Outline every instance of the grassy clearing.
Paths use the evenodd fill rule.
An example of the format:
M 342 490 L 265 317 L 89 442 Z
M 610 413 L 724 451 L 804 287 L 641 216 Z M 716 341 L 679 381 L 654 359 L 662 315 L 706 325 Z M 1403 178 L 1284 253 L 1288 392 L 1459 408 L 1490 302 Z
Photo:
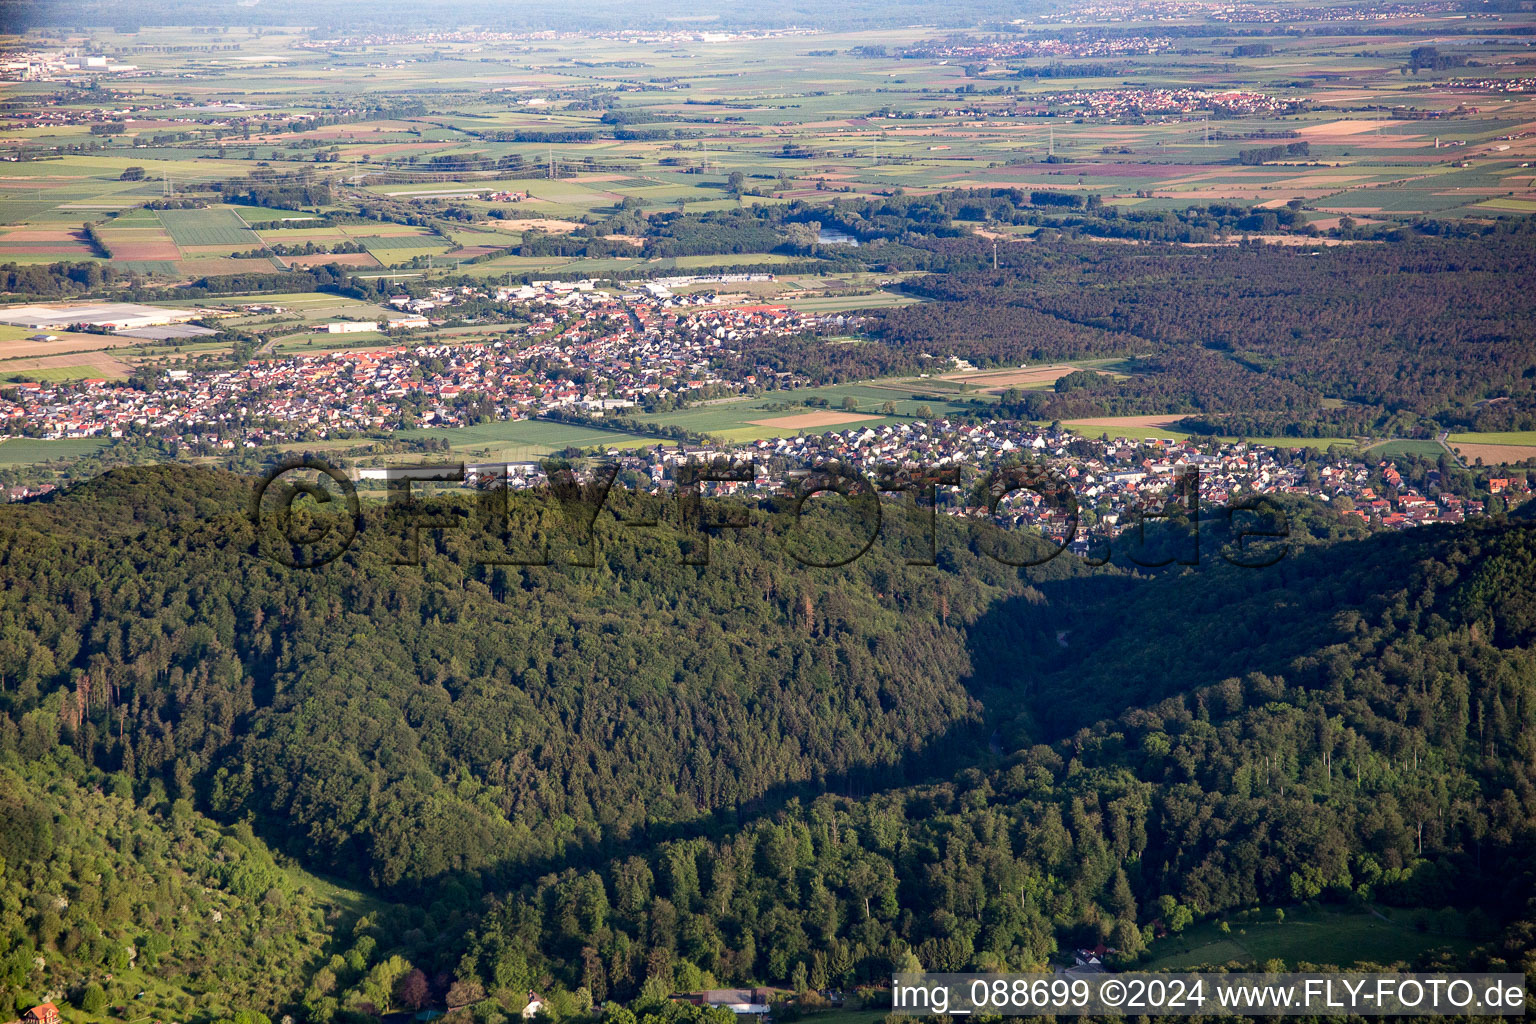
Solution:
M 657 439 L 618 430 L 608 430 L 546 420 L 533 419 L 496 422 L 457 428 L 422 428 L 398 432 L 395 437 L 408 440 L 447 439 L 451 449 L 457 457 L 490 461 L 525 461 L 570 448 L 635 448 L 660 443 Z
M 352 919 L 380 910 L 385 904 L 375 896 L 306 870 L 296 864 L 279 861 L 277 866 L 296 887 L 307 889 L 312 893 L 317 903 L 341 913 Z
M 1374 445 L 1366 450 L 1372 458 L 1387 458 L 1403 456 L 1416 456 L 1434 459 L 1445 453 L 1445 449 L 1437 442 L 1421 440 L 1391 440 Z
M 1219 922 L 1205 922 L 1182 933 L 1155 941 L 1146 970 L 1176 970 L 1218 966 L 1234 961 L 1254 966 L 1279 958 L 1293 971 L 1299 962 L 1347 968 L 1362 964 L 1410 963 L 1424 953 L 1445 948 L 1463 954 L 1473 945 L 1468 940 L 1415 929 L 1406 911 L 1395 911 L 1384 920 L 1368 912 L 1321 908 L 1287 910 L 1284 922 L 1275 920 L 1271 911 L 1266 920 L 1228 920 L 1229 932 L 1222 933 Z

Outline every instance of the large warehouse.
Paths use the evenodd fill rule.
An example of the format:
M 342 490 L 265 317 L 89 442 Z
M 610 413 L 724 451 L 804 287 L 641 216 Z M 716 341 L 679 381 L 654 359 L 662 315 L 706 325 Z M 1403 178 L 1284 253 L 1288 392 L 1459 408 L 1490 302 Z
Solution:
M 34 329 L 61 328 L 77 325 L 86 325 L 114 331 L 159 326 L 193 319 L 205 314 L 202 310 L 168 309 L 133 303 L 99 303 L 71 305 L 30 305 L 0 309 L 0 322 Z

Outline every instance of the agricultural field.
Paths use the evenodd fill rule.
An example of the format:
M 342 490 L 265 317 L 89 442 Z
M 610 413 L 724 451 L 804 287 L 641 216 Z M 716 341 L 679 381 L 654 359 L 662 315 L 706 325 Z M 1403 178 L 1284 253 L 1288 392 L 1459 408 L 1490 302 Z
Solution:
M 185 250 L 194 250 L 209 247 L 239 246 L 244 247 L 259 245 L 260 239 L 233 209 L 211 208 L 200 210 L 165 210 L 159 212 L 159 218 L 174 242 Z
M 1016 188 L 1018 206 L 1044 210 L 1057 199 L 1140 219 L 1214 208 L 1255 214 L 1261 238 L 1291 244 L 1385 244 L 1346 237 L 1351 228 L 1393 230 L 1427 216 L 1484 225 L 1536 211 L 1536 91 L 1520 85 L 1533 17 L 1511 12 L 1464 37 L 1464 19 L 1436 14 L 1380 34 L 1326 19 L 1301 31 L 1261 32 L 1262 46 L 1240 47 L 1228 22 L 1181 26 L 1176 44 L 1085 53 L 1003 48 L 985 34 L 940 42 L 932 27 L 762 35 L 696 33 L 654 38 L 575 33 L 539 41 L 501 32 L 401 33 L 354 45 L 283 25 L 213 43 L 193 30 L 146 25 L 135 31 L 38 32 L 5 43 L 18 54 L 84 48 L 136 66 L 130 79 L 103 75 L 91 91 L 62 71 L 0 83 L 0 181 L 0 263 L 91 262 L 164 288 L 240 276 L 251 294 L 220 301 L 230 327 L 255 333 L 258 359 L 391 346 L 399 336 L 318 334 L 311 329 L 332 319 L 377 320 L 392 312 L 379 302 L 316 292 L 272 294 L 260 288 L 310 286 L 307 270 L 334 263 L 360 281 L 510 283 L 591 276 L 616 293 L 652 277 L 700 276 L 677 292 L 716 291 L 732 304 L 780 302 L 801 313 L 881 316 L 920 300 L 901 285 L 924 271 L 877 255 L 893 238 L 829 236 L 799 245 L 780 224 L 745 241 L 701 242 L 667 233 L 674 215 L 796 210 L 806 220 L 837 199 L 893 200 L 959 189 Z M 978 411 L 1007 390 L 1044 391 L 1073 366 L 1060 365 L 848 384 L 649 414 L 645 421 L 735 441 Z M 0 377 L 45 380 L 112 377 L 217 350 L 201 343 L 142 345 L 95 334 L 42 343 L 0 332 Z M 948 226 L 957 240 L 973 231 L 1000 260 L 1056 242 L 1063 232 L 960 208 Z M 1085 436 L 1185 439 L 1172 416 L 1081 418 L 1066 425 Z M 1465 463 L 1522 462 L 1536 453 L 1536 439 L 1457 435 Z M 542 424 L 516 426 L 517 437 L 454 445 L 530 452 L 553 442 Z M 469 340 L 514 327 L 504 309 L 470 318 L 478 326 L 433 332 L 443 340 Z M 1121 35 L 1125 26 L 1087 19 L 1066 33 Z M 825 339 L 828 345 L 876 344 L 859 326 Z M 1427 443 L 1393 442 L 1377 455 L 1436 454 Z M 1353 438 L 1254 440 L 1327 449 Z M 1063 34 L 1049 18 L 1021 31 L 1026 41 Z M 1213 240 L 1180 244 L 1235 246 L 1248 231 L 1224 230 Z M 341 97 L 366 96 L 371 106 L 341 116 Z M 1295 215 L 1285 228 L 1262 226 L 1266 211 Z M 1084 235 L 1076 241 L 1123 247 L 1127 239 Z M 238 312 L 256 298 L 284 312 Z M 977 54 L 927 52 L 966 41 Z M 1444 60 L 1410 68 L 1427 47 Z
M 165 354 L 165 347 L 152 341 L 121 335 L 50 331 L 42 332 L 16 326 L 0 324 L 0 378 L 15 381 L 36 381 L 96 378 L 119 378 L 127 375 L 135 363 L 147 358 Z
M 1536 431 L 1511 431 L 1509 432 L 1471 432 L 1450 434 L 1448 440 L 1453 444 L 1491 444 L 1515 446 L 1536 446 Z
M 105 439 L 91 438 L 44 440 L 28 438 L 10 438 L 0 443 L 0 467 L 10 467 L 72 459 L 94 454 L 109 444 Z
M 622 208 L 646 218 L 664 213 L 980 187 L 1060 191 L 1135 213 L 1225 202 L 1264 211 L 1295 203 L 1316 228 L 1405 222 L 1415 217 L 1486 218 L 1536 213 L 1536 93 L 1486 84 L 1519 76 L 1522 18 L 1487 23 L 1474 51 L 1446 34 L 1456 19 L 1426 16 L 1420 33 L 1361 37 L 1342 27 L 1269 37 L 1252 53 L 1239 53 L 1221 24 L 1163 50 L 1066 58 L 1025 52 L 977 62 L 901 56 L 933 38 L 928 28 L 689 41 L 689 46 L 573 35 L 534 53 L 473 39 L 404 37 L 337 61 L 296 29 L 271 28 L 255 43 L 208 51 L 183 29 L 146 27 L 131 37 L 100 28 L 85 42 L 107 54 L 132 52 L 135 113 L 102 132 L 94 119 L 13 117 L 0 125 L 0 176 L 0 260 L 101 259 L 158 279 L 259 270 L 212 261 L 268 245 L 358 241 L 366 251 L 342 261 L 359 269 L 417 268 L 429 273 L 662 273 L 790 260 L 777 251 L 640 260 L 609 256 L 575 260 L 518 251 L 527 236 L 563 237 Z M 405 98 L 428 86 L 453 97 L 432 116 L 381 111 L 375 117 L 311 124 L 320 94 L 380 88 L 379 62 L 391 62 L 383 97 Z M 252 177 L 301 176 L 329 194 L 265 206 L 225 203 L 217 189 Z M 860 310 L 911 300 L 883 292 L 803 300 L 800 309 Z M 368 224 L 324 224 L 326 214 L 355 201 L 377 206 L 385 216 Z M 1034 229 L 961 221 L 1005 245 L 1028 244 Z M 1410 53 L 1438 46 L 1447 66 L 1407 70 Z M 1272 139 L 1300 149 L 1260 161 L 1243 154 Z M 47 94 L 48 81 L 0 85 L 18 97 Z M 603 94 L 613 117 L 573 99 Z M 167 198 L 199 208 L 146 210 L 143 205 Z M 272 266 L 312 266 L 320 256 L 301 255 Z M 1053 64 L 1072 61 L 1073 78 L 1051 77 Z M 1462 65 L 1472 55 L 1481 67 L 1475 85 Z M 84 112 L 89 101 L 75 96 L 60 109 Z
M 116 363 L 68 364 L 50 365 L 41 360 L 19 360 L 12 363 L 0 362 L 0 381 L 16 383 L 32 381 L 39 382 L 86 380 L 93 379 L 110 379 L 122 377 L 126 367 Z
M 472 462 L 528 461 L 570 448 L 637 448 L 666 443 L 657 439 L 618 430 L 608 430 L 547 420 L 525 419 L 454 428 L 429 428 L 398 432 L 395 436 L 403 440 L 424 440 L 447 439 L 454 457 Z M 420 456 L 401 456 L 379 461 L 411 462 L 420 460 Z
M 975 389 L 994 394 L 1000 394 L 1011 389 L 1041 388 L 1051 386 L 1056 380 L 1082 368 L 1074 365 L 1062 364 L 1053 364 L 1004 370 L 970 371 L 940 375 L 939 380 L 957 382 L 968 390 Z
M 61 354 L 97 351 L 142 344 L 139 339 L 58 330 L 42 331 L 0 323 L 0 360 L 28 357 L 43 357 Z
M 1517 431 L 1513 432 L 1482 432 L 1454 433 L 1448 436 L 1447 442 L 1452 451 L 1466 463 L 1492 466 L 1504 464 L 1520 464 L 1536 457 L 1536 431 Z

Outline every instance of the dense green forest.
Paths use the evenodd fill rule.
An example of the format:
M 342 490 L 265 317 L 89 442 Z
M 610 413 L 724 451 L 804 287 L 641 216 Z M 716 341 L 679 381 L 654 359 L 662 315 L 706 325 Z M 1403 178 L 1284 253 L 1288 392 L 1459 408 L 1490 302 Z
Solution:
M 1062 558 L 1019 571 L 978 553 L 981 537 L 944 534 L 938 566 L 910 566 L 893 543 L 838 569 L 809 569 L 789 557 L 772 515 L 712 538 L 709 565 L 688 565 L 670 529 L 630 530 L 603 512 L 592 545 L 551 544 L 552 566 L 490 564 L 537 541 L 542 528 L 479 523 L 481 506 L 449 502 L 460 528 L 423 531 L 421 564 L 400 565 L 401 536 L 371 516 L 358 547 L 322 570 L 288 570 L 263 555 L 248 513 L 249 480 L 167 466 L 118 471 L 51 498 L 0 509 L 0 772 L 6 779 L 0 900 L 5 997 L 16 1003 L 55 992 L 82 1009 L 143 997 L 183 1021 L 288 1014 L 324 1024 L 426 1005 L 463 1007 L 480 1024 L 497 1024 L 531 987 L 549 993 L 556 1019 L 614 1000 L 655 1012 L 669 992 L 719 981 L 855 989 L 912 963 L 947 970 L 1041 967 L 1062 949 L 1104 941 L 1132 964 L 1164 933 L 1277 905 L 1392 906 L 1428 916 L 1417 962 L 1536 970 L 1536 703 L 1533 699 L 1536 535 L 1505 521 L 1379 535 L 1297 504 L 1287 558 L 1263 570 L 1219 560 L 1149 572 Z M 829 517 L 819 545 L 839 549 L 851 528 Z
M 1038 420 L 1166 413 L 1186 414 L 1186 427 L 1211 433 L 1290 436 L 1429 435 L 1441 427 L 1486 430 L 1525 429 L 1536 421 L 1536 352 L 1526 339 L 1535 310 L 1525 282 L 1536 270 L 1536 236 L 1512 234 L 1453 244 L 1432 239 L 1311 251 L 1242 245 L 1213 250 L 1071 247 L 1025 254 L 1001 271 L 944 274 L 919 279 L 908 287 L 931 301 L 886 312 L 876 333 L 897 350 L 959 356 L 985 365 L 1121 356 L 1131 377 L 1073 381 L 1058 389 L 1012 396 L 1007 413 Z
M 219 827 L 184 802 L 157 810 L 154 800 L 137 800 L 127 776 L 99 772 L 62 747 L 21 757 L 13 748 L 0 763 L 0 995 L 4 1011 L 29 1007 L 61 989 L 86 1013 L 119 1015 L 144 992 L 153 1007 L 186 1016 L 217 1020 L 251 1007 L 276 1007 L 291 999 L 324 964 L 328 929 L 356 919 L 354 901 L 337 902 L 327 888 L 295 871 L 280 869 L 246 824 Z

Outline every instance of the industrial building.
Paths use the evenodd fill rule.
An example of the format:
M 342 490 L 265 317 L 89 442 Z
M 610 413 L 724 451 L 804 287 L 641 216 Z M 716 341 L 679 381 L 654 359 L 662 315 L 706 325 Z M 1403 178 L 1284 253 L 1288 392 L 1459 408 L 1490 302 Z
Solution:
M 0 309 L 0 322 L 32 329 L 65 328 L 80 325 L 113 331 L 138 329 L 188 321 L 206 315 L 209 311 L 194 309 L 169 309 L 134 303 L 99 303 L 71 305 L 30 305 Z

